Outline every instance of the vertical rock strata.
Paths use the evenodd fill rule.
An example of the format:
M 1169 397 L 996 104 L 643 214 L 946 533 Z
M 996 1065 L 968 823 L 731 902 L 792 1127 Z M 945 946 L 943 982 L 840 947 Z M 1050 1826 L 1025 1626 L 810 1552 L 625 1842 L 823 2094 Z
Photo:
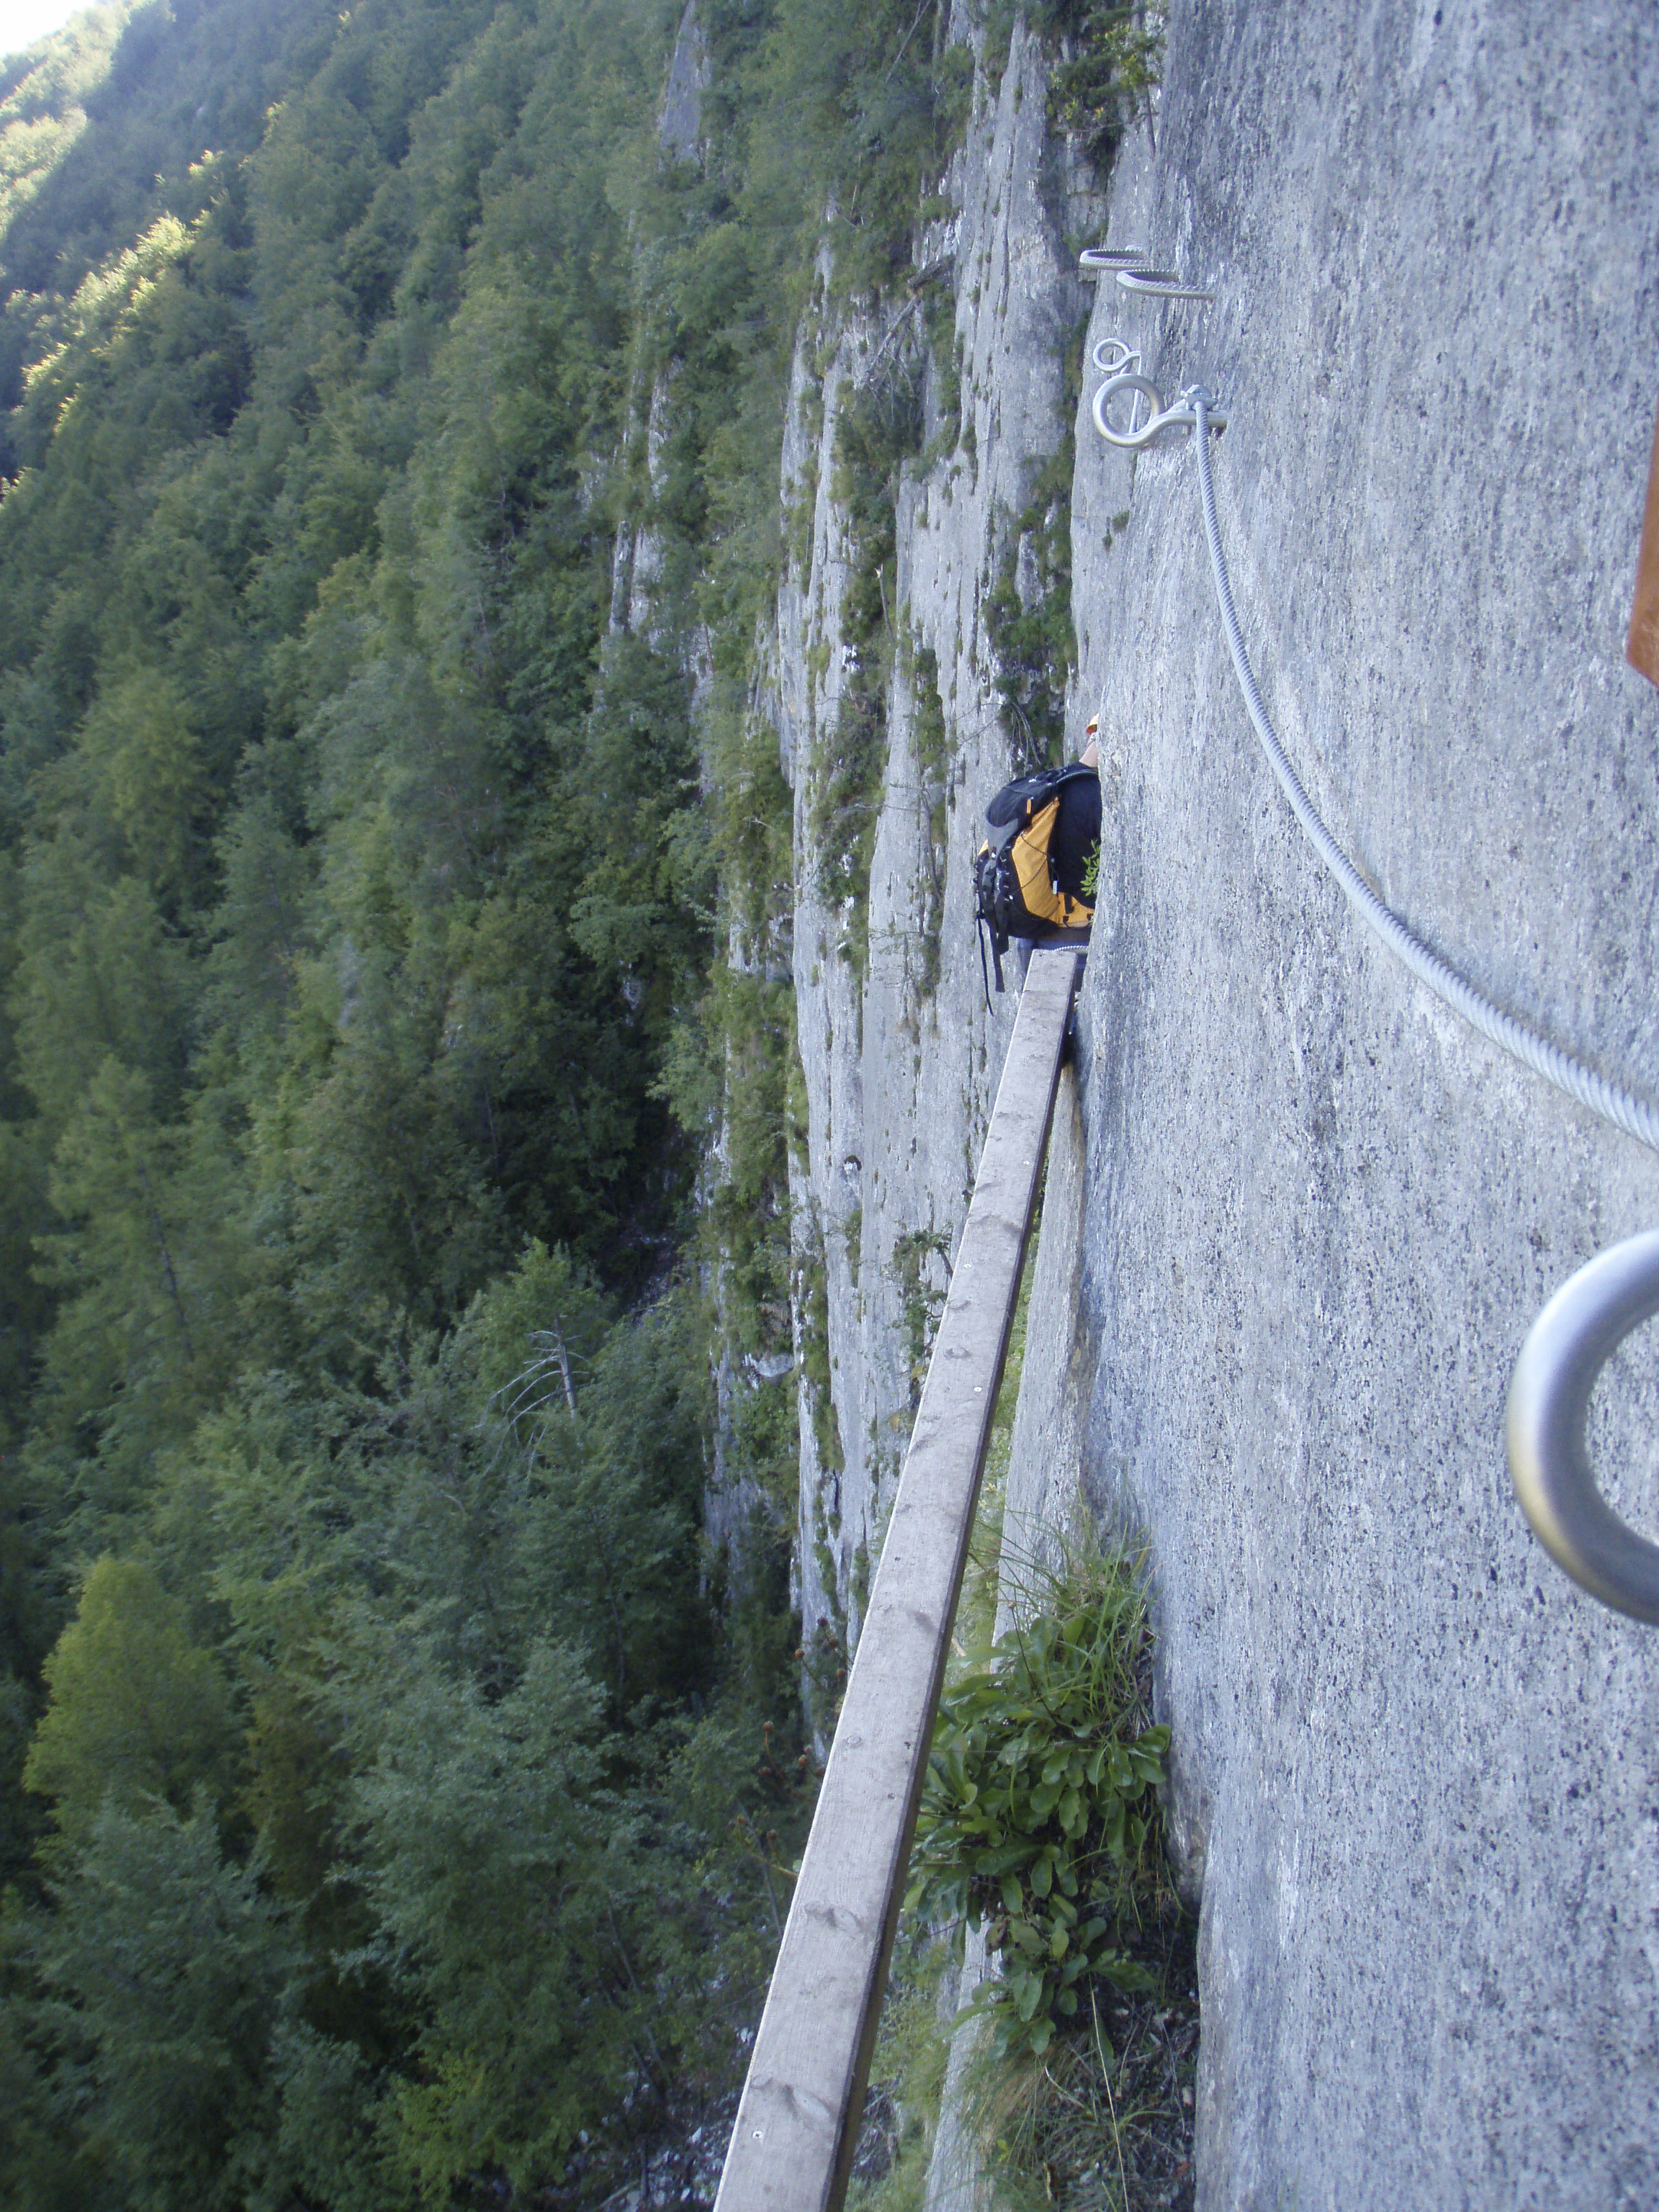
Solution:
M 1068 721 L 1102 702 L 1107 830 L 1101 908 L 1081 1004 L 1076 1109 L 1065 1112 L 1009 1499 L 1024 1542 L 1066 1516 L 1074 1454 L 1095 1517 L 1146 1547 L 1176 1767 L 1170 1814 L 1188 1889 L 1202 1899 L 1199 2205 L 1637 2207 L 1659 2201 L 1657 1644 L 1576 1593 L 1532 1542 L 1511 1497 L 1501 1443 L 1507 1377 L 1542 1299 L 1595 1250 L 1659 1218 L 1659 1163 L 1503 1059 L 1416 986 L 1363 930 L 1302 840 L 1249 731 L 1215 616 L 1189 441 L 1127 459 L 1095 436 L 1088 376 L 1077 422 L 1072 586 L 1080 661 Z M 1103 284 L 1087 337 L 1126 337 L 1167 398 L 1201 377 L 1228 410 L 1214 465 L 1241 616 L 1289 750 L 1335 833 L 1396 910 L 1488 992 L 1599 1067 L 1659 1097 L 1653 969 L 1659 743 L 1655 694 L 1622 660 L 1659 359 L 1659 55 L 1638 9 L 1399 3 L 1274 10 L 1199 0 L 1173 12 L 1157 126 L 1127 143 L 1112 178 L 1112 236 L 1219 289 L 1213 307 L 1139 303 Z M 779 612 L 773 709 L 796 808 L 795 974 L 808 1136 L 793 1171 L 802 1463 L 801 1599 L 809 1633 L 854 1637 L 1012 1008 L 983 1009 L 967 884 L 978 807 L 1008 770 L 987 610 L 1036 471 L 1060 447 L 1064 345 L 1084 307 L 1069 250 L 1105 216 L 1062 201 L 1036 42 L 1017 28 L 1001 86 L 985 90 L 917 268 L 952 297 L 963 421 L 952 441 L 937 307 L 808 318 L 796 365 L 784 471 L 797 548 Z M 848 611 L 859 550 L 839 474 L 836 425 L 860 389 L 890 374 L 923 375 L 925 456 L 905 467 L 896 520 L 899 640 L 874 781 L 836 785 L 866 650 Z M 1639 1338 L 1600 1394 L 1592 1443 L 1614 1506 L 1650 1528 L 1659 1500 L 1659 1396 Z
M 828 1656 L 856 1636 L 1012 1017 L 1013 989 L 987 1011 L 971 923 L 970 867 L 984 797 L 1011 772 L 984 609 L 1037 471 L 1060 447 L 1068 428 L 1063 355 L 1089 304 L 1065 237 L 1066 169 L 1046 133 L 1046 74 L 1036 40 L 1017 27 L 1000 84 L 978 80 L 975 116 L 941 193 L 952 212 L 923 233 L 917 283 L 953 288 L 955 362 L 922 356 L 927 293 L 878 320 L 823 306 L 806 319 L 795 363 L 784 456 L 784 491 L 795 550 L 778 611 L 775 712 L 795 812 L 794 967 L 808 1139 L 793 1170 L 798 1352 L 802 1388 L 800 1592 L 805 1632 Z M 854 546 L 836 430 L 854 399 L 908 375 L 920 381 L 921 454 L 903 465 L 895 519 L 897 605 L 885 611 L 897 641 L 877 767 L 862 785 L 848 780 L 872 647 L 848 617 Z M 1099 218 L 1099 204 L 1073 194 L 1070 220 Z M 959 432 L 949 387 L 959 382 Z

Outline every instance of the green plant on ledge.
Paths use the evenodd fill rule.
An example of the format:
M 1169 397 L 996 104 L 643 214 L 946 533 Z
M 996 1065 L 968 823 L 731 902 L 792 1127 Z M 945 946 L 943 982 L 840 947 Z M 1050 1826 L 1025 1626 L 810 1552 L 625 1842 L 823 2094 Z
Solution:
M 1154 1795 L 1164 1781 L 1169 1729 L 1147 1726 L 1142 1662 L 1149 1642 L 1143 1601 L 1127 1563 L 1114 1559 L 1087 1561 L 1054 1583 L 1048 1613 L 999 1638 L 988 1660 L 968 1668 L 941 1701 L 918 1828 L 907 1909 L 981 1928 L 1000 1969 L 976 2001 L 992 2017 L 994 2045 L 999 2055 L 1043 2054 L 1059 2027 L 1077 2014 L 1090 1977 L 1130 1993 L 1153 1989 L 1158 1977 L 1132 1950 L 1139 1927 L 1137 1899 L 1157 1890 L 1160 1826 Z
M 1064 39 L 1063 57 L 1051 72 L 1048 99 L 1051 122 L 1079 143 L 1102 169 L 1109 166 L 1119 141 L 1161 79 L 1166 21 L 1163 8 L 1109 4 L 1111 0 L 1050 0 L 1037 19 L 1050 39 Z

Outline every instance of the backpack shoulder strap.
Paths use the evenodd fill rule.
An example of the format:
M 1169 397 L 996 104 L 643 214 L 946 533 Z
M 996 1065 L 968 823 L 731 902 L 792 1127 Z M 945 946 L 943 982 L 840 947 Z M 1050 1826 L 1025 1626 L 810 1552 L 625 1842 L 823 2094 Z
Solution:
M 1047 795 L 1054 796 L 1063 788 L 1084 781 L 1098 783 L 1097 769 L 1079 763 L 1071 764 L 1061 769 L 1054 772 Z

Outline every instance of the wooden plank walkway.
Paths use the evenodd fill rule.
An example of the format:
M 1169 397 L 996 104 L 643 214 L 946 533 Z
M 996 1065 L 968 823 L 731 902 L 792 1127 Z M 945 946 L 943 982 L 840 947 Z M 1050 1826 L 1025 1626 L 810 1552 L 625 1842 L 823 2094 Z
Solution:
M 1065 1036 L 1083 955 L 1072 948 L 1036 951 L 1031 960 L 922 1397 L 726 2161 L 715 2212 L 836 2212 L 843 2199 L 854 2154 L 926 1763 L 1054 1102 Z

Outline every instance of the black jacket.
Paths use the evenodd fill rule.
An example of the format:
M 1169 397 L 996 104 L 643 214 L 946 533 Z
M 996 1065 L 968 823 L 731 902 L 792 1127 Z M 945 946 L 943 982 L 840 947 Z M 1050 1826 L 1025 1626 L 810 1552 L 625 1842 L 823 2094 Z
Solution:
M 1085 866 L 1100 844 L 1102 819 L 1101 790 L 1097 772 L 1073 763 L 1058 788 L 1059 814 L 1049 842 L 1049 856 L 1056 888 L 1074 899 L 1084 899 Z

